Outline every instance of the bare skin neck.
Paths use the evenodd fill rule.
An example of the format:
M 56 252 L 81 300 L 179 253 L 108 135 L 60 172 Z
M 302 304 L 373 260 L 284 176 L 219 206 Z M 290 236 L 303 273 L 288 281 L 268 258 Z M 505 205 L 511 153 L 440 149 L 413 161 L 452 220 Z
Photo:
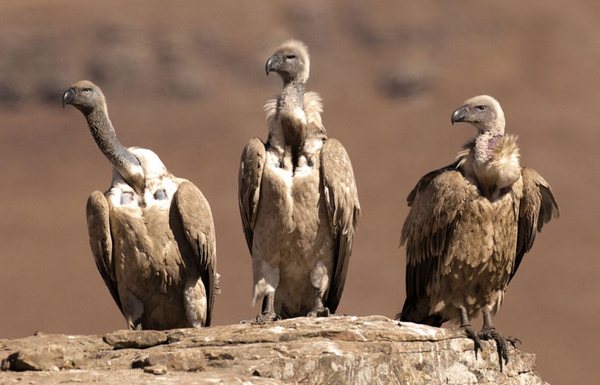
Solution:
M 98 146 L 102 152 L 120 174 L 136 191 L 141 192 L 143 189 L 143 174 L 139 160 L 119 142 L 114 129 L 106 111 L 99 108 L 92 109 L 94 110 L 84 112 L 87 121 L 91 132 Z
M 284 82 L 283 90 L 278 100 L 278 115 L 280 119 L 283 131 L 285 143 L 285 147 L 291 149 L 292 157 L 292 162 L 295 168 L 298 164 L 298 159 L 307 134 L 306 129 L 306 117 L 304 109 L 304 103 L 305 83 L 298 81 L 292 81 L 288 82 Z
M 474 178 L 482 194 L 492 201 L 502 196 L 513 183 L 520 177 L 521 169 L 519 162 L 518 148 L 513 140 L 507 142 L 503 125 L 498 126 L 486 129 L 485 131 L 480 130 L 479 134 L 472 143 L 471 152 L 471 157 L 465 165 L 466 170 L 469 175 Z
M 478 163 L 483 164 L 488 162 L 491 160 L 493 151 L 500 142 L 504 135 L 504 128 L 498 125 L 496 125 L 491 128 L 484 130 L 479 129 L 479 135 L 475 138 L 474 155 L 475 159 Z

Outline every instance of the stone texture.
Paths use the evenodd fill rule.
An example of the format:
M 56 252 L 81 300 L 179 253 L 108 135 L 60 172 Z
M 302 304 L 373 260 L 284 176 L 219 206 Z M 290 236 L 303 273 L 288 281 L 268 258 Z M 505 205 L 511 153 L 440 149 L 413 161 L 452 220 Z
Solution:
M 164 352 L 153 352 L 139 360 L 132 363 L 132 368 L 143 368 L 147 371 L 154 367 L 164 367 L 166 370 L 192 372 L 190 371 L 201 371 L 206 369 L 206 364 L 204 355 L 196 351 L 181 349 L 183 350 Z
M 103 337 L 104 342 L 116 349 L 131 348 L 136 348 L 143 349 L 162 344 L 167 342 L 167 334 L 161 331 L 149 330 L 142 331 L 121 330 L 111 333 L 110 333 Z
M 65 367 L 64 355 L 65 350 L 61 345 L 50 344 L 45 346 L 35 346 L 24 348 L 11 354 L 7 358 L 2 364 L 2 369 L 11 369 L 17 371 L 25 371 L 32 370 L 36 371 L 53 370 L 58 370 Z
M 39 383 L 52 384 L 65 383 L 142 384 L 160 376 L 161 383 L 234 384 L 524 384 L 545 384 L 535 372 L 535 356 L 511 347 L 509 364 L 500 373 L 495 345 L 484 341 L 483 350 L 477 359 L 474 354 L 472 341 L 465 338 L 456 330 L 435 328 L 408 323 L 401 324 L 382 316 L 362 317 L 300 318 L 281 321 L 266 325 L 232 325 L 201 329 L 179 329 L 161 332 L 141 331 L 119 331 L 103 337 L 91 336 L 38 335 L 16 340 L 0 340 L 0 355 L 3 370 L 0 374 L 0 383 Z

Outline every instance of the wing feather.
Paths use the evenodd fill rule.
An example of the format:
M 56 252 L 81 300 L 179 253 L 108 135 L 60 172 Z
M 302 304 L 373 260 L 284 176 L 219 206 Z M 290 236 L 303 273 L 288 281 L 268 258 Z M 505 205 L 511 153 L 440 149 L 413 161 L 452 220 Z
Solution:
M 335 254 L 334 271 L 330 281 L 330 285 L 325 304 L 332 312 L 336 310 L 340 300 L 344 286 L 352 248 L 352 244 L 360 212 L 357 189 L 350 159 L 342 144 L 338 141 L 330 138 L 326 140 L 321 151 L 321 173 L 322 189 L 325 200 L 335 247 Z
M 529 168 L 522 168 L 523 188 L 523 196 L 520 201 L 519 212 L 517 247 L 515 260 L 510 279 L 512 280 L 521 263 L 524 256 L 533 246 L 537 232 L 541 232 L 543 226 L 553 218 L 558 218 L 559 214 L 559 208 L 549 184 L 545 181 L 543 177 L 534 170 Z
M 179 214 L 186 238 L 194 252 L 204 286 L 206 291 L 207 301 L 206 326 L 210 326 L 212 311 L 216 295 L 219 291 L 219 286 L 217 270 L 216 241 L 214 226 L 211 210 L 208 202 L 200 190 L 192 183 L 188 181 L 184 181 L 178 187 L 178 189 L 174 196 L 174 206 Z
M 253 234 L 256 220 L 260 195 L 260 188 L 265 162 L 265 145 L 259 138 L 252 138 L 244 149 L 241 158 L 238 183 L 238 199 L 243 228 L 248 248 L 251 254 L 252 252 Z
M 400 317 L 403 321 L 421 322 L 437 325 L 441 324 L 444 320 L 434 319 L 429 316 L 429 310 L 428 287 L 436 282 L 436 278 L 440 273 L 441 264 L 446 262 L 451 257 L 449 248 L 457 222 L 468 201 L 475 198 L 476 190 L 463 176 L 455 163 L 431 172 L 422 177 L 408 196 L 408 203 L 411 208 L 402 228 L 401 239 L 401 244 L 405 245 L 407 258 L 406 279 L 406 299 Z
M 86 214 L 90 244 L 97 268 L 99 272 L 121 312 L 123 311 L 118 291 L 116 277 L 112 259 L 113 247 L 110 228 L 109 217 L 110 212 L 108 202 L 104 195 L 99 191 L 94 191 L 89 196 L 86 207 Z

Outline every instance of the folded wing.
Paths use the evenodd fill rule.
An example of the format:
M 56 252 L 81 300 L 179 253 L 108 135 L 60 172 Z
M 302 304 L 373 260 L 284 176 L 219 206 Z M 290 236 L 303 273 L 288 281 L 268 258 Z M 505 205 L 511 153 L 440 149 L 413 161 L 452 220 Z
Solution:
M 244 149 L 241 158 L 239 173 L 238 188 L 238 199 L 243 228 L 249 251 L 252 253 L 252 247 L 254 230 L 256 222 L 259 201 L 262 176 L 265 163 L 265 146 L 261 140 L 257 138 L 252 138 Z
M 216 295 L 219 291 L 216 264 L 216 240 L 212 214 L 208 202 L 202 193 L 193 183 L 185 181 L 180 184 L 177 191 L 174 196 L 174 206 L 177 210 L 182 223 L 186 238 L 193 250 L 200 273 L 201 278 L 206 291 L 207 303 L 206 321 L 205 326 L 210 326 L 212 311 Z
M 119 309 L 123 312 L 117 286 L 113 263 L 113 245 L 110 228 L 109 217 L 109 209 L 108 202 L 104 195 L 99 191 L 93 191 L 88 199 L 86 209 L 86 214 L 90 244 L 97 268 Z
M 322 189 L 325 199 L 331 229 L 334 242 L 334 271 L 330 279 L 330 287 L 324 303 L 331 311 L 335 312 L 341 297 L 346 277 L 353 239 L 360 213 L 360 207 L 356 185 L 351 163 L 347 153 L 343 146 L 339 141 L 330 138 L 326 140 L 321 151 L 321 171 Z
M 543 177 L 534 170 L 530 168 L 522 168 L 523 188 L 523 196 L 520 202 L 518 228 L 517 248 L 515 262 L 509 279 L 513 278 L 520 265 L 525 254 L 530 250 L 533 245 L 537 232 L 541 232 L 543 226 L 553 218 L 558 218 L 559 214 L 559 208 L 549 184 L 545 181 Z

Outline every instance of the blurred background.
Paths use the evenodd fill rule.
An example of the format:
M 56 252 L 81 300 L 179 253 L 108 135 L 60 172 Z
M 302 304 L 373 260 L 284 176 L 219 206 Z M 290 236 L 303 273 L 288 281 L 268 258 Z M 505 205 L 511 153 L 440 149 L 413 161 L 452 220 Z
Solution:
M 420 176 L 452 161 L 464 142 L 475 134 L 469 125 L 450 125 L 450 113 L 467 98 L 484 92 L 500 100 L 507 118 L 507 130 L 519 135 L 523 164 L 535 168 L 550 182 L 561 207 L 561 218 L 546 226 L 508 289 L 504 304 L 495 321 L 500 331 L 523 339 L 522 350 L 537 354 L 539 373 L 552 384 L 590 384 L 598 380 L 598 320 L 600 315 L 599 204 L 600 131 L 598 125 L 600 43 L 600 3 L 593 1 L 490 1 L 482 2 L 306 0 L 302 2 L 232 0 L 216 2 L 109 1 L 95 2 L 24 0 L 0 3 L 0 338 L 27 336 L 36 331 L 70 334 L 103 333 L 126 326 L 96 269 L 89 249 L 84 205 L 91 191 L 108 189 L 112 168 L 97 148 L 80 113 L 73 108 L 61 109 L 61 93 L 76 80 L 91 79 L 104 89 L 111 117 L 122 143 L 156 150 L 171 172 L 196 183 L 211 202 L 217 233 L 217 246 L 223 293 L 217 298 L 214 325 L 233 323 L 255 316 L 259 309 L 251 307 L 251 265 L 239 218 L 237 198 L 237 172 L 241 150 L 250 137 L 267 137 L 262 105 L 282 89 L 279 77 L 264 75 L 264 62 L 283 40 L 293 37 L 306 41 L 312 53 L 311 78 L 306 89 L 318 91 L 324 99 L 323 121 L 330 135 L 342 140 L 352 158 L 363 212 L 356 240 L 346 287 L 338 313 L 394 316 L 404 301 L 404 250 L 398 246 L 400 230 L 407 211 L 405 198 Z

